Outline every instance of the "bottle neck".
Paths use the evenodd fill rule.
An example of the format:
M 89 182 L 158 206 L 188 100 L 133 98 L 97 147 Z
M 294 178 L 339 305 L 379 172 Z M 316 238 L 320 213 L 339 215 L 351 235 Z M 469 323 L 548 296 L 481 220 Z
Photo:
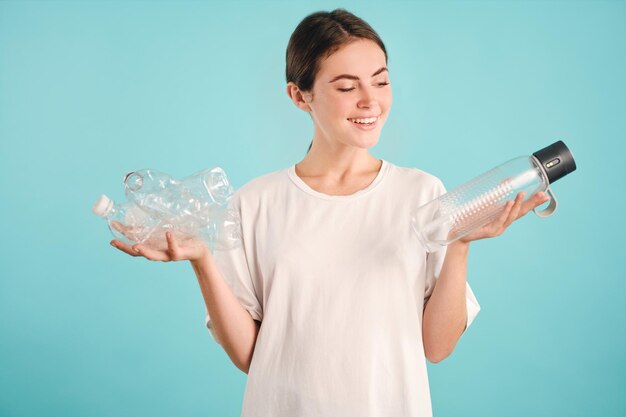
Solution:
M 102 217 L 108 219 L 114 217 L 119 211 L 117 206 L 114 202 L 113 200 L 110 200 L 106 208 L 104 209 Z
M 550 184 L 548 175 L 543 166 L 537 157 L 531 154 L 530 158 L 536 170 L 538 171 L 541 182 L 545 184 L 547 186 Z

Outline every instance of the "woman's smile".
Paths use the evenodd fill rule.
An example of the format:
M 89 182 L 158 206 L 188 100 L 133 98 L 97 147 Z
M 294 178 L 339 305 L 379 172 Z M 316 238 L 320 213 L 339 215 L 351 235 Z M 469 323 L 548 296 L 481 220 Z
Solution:
M 365 131 L 370 131 L 376 128 L 378 120 L 379 120 L 380 116 L 373 116 L 375 117 L 359 118 L 353 119 L 349 118 L 350 123 L 358 129 Z

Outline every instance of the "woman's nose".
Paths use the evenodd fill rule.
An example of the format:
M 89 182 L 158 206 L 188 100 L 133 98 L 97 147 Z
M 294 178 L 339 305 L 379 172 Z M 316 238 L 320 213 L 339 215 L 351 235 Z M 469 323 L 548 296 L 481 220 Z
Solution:
M 360 95 L 358 103 L 357 103 L 359 107 L 364 107 L 369 108 L 376 104 L 376 96 L 375 92 L 371 89 L 367 87 L 365 87 L 360 90 Z

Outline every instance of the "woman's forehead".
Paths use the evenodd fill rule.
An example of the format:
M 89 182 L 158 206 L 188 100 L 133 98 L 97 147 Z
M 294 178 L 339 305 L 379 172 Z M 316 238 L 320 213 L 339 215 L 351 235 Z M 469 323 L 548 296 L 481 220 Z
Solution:
M 359 40 L 350 43 L 342 47 L 322 62 L 319 73 L 320 77 L 327 78 L 329 81 L 343 74 L 356 76 L 360 79 L 368 79 L 382 68 L 386 68 L 386 63 L 384 51 L 375 42 L 368 40 Z M 384 71 L 379 73 L 386 73 Z

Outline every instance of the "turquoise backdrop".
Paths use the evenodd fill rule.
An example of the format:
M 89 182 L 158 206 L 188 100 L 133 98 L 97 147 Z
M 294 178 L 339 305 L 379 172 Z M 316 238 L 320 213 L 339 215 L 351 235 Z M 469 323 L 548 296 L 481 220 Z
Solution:
M 440 177 L 449 189 L 513 157 L 529 154 L 560 139 L 570 147 L 579 169 L 552 186 L 560 204 L 554 216 L 543 220 L 531 213 L 513 224 L 501 237 L 472 242 L 467 277 L 483 309 L 449 358 L 428 368 L 435 417 L 626 416 L 626 283 L 624 247 L 626 92 L 626 2 L 620 1 L 291 2 L 0 1 L 0 208 L 3 237 L 0 249 L 0 416 L 239 416 L 246 379 L 204 327 L 204 303 L 189 262 L 161 263 L 127 256 L 108 245 L 111 238 L 104 221 L 91 214 L 91 206 L 101 193 L 123 201 L 122 177 L 130 170 L 151 167 L 182 177 L 206 167 L 222 165 L 236 188 L 259 175 L 290 166 L 303 158 L 312 136 L 312 121 L 289 101 L 285 92 L 285 51 L 289 35 L 302 18 L 315 11 L 344 7 L 368 21 L 387 43 L 394 107 L 373 154 L 401 166 L 417 167 Z

